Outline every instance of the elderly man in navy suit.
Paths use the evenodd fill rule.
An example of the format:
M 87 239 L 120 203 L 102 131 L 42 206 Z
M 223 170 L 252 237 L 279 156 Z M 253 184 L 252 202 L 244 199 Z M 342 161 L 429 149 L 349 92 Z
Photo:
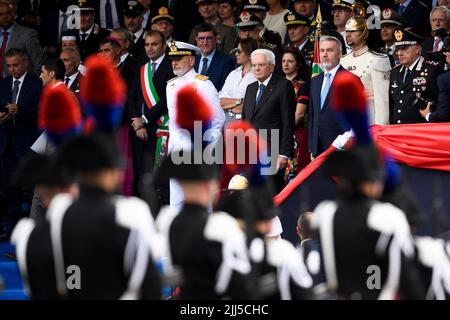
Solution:
M 22 200 L 32 200 L 24 198 L 17 190 L 10 189 L 10 179 L 15 169 L 17 164 L 29 151 L 30 147 L 40 134 L 37 128 L 37 109 L 42 88 L 42 82 L 37 76 L 27 70 L 29 63 L 25 51 L 18 49 L 10 49 L 5 56 L 6 64 L 11 75 L 0 81 L 0 152 L 1 174 L 3 194 L 5 198 L 6 212 L 13 223 L 18 218 L 17 214 L 20 213 Z
M 340 59 L 342 51 L 342 43 L 335 37 L 329 36 L 325 36 L 320 38 L 320 59 L 324 72 L 315 77 L 311 81 L 310 101 L 309 116 L 309 146 L 312 157 L 316 157 L 328 148 L 336 137 L 346 131 L 337 121 L 335 113 L 332 109 L 330 104 L 329 95 L 333 87 L 333 81 L 337 72 L 348 72 L 340 64 Z
M 235 69 L 235 64 L 233 59 L 229 56 L 222 53 L 217 50 L 217 33 L 213 25 L 207 23 L 203 23 L 195 27 L 195 32 L 197 47 L 199 47 L 201 51 L 201 55 L 196 55 L 195 70 L 200 74 L 208 76 L 210 81 L 211 81 L 219 92 L 221 90 L 229 73 Z
M 284 187 L 284 172 L 289 158 L 292 154 L 293 148 L 293 140 L 295 112 L 295 93 L 292 83 L 285 78 L 274 74 L 275 62 L 275 56 L 273 52 L 267 49 L 257 49 L 251 53 L 251 61 L 254 74 L 257 80 L 248 86 L 245 94 L 242 114 L 244 119 L 248 121 L 258 130 L 263 129 L 268 130 L 267 135 L 267 141 L 270 146 L 271 153 L 278 151 L 278 154 L 271 154 L 272 161 L 276 161 L 276 169 L 275 182 L 278 192 Z M 278 131 L 278 141 L 272 141 L 273 135 Z M 278 150 L 274 147 L 278 144 Z

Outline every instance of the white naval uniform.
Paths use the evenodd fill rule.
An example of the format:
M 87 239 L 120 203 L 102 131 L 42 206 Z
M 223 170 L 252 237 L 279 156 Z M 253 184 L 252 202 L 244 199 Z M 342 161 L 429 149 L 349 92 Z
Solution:
M 218 93 L 211 81 L 204 76 L 200 75 L 193 69 L 182 76 L 169 81 L 166 88 L 168 113 L 169 117 L 169 129 L 170 135 L 168 147 L 168 152 L 186 149 L 191 149 L 192 145 L 190 137 L 186 135 L 186 131 L 179 128 L 176 122 L 176 99 L 178 91 L 186 85 L 193 84 L 198 90 L 198 91 L 210 105 L 213 110 L 213 116 L 211 126 L 211 132 L 213 136 L 212 141 L 216 142 L 222 131 L 225 120 L 225 116 L 220 104 Z M 183 193 L 181 188 L 175 179 L 170 179 L 170 206 L 176 209 L 177 213 L 181 208 L 184 200 Z
M 364 86 L 368 102 L 368 107 L 369 123 L 383 125 L 389 124 L 389 78 L 391 67 L 389 58 L 387 55 L 374 52 L 370 50 L 366 47 L 343 56 L 340 61 L 341 65 L 346 69 L 356 75 L 360 78 Z

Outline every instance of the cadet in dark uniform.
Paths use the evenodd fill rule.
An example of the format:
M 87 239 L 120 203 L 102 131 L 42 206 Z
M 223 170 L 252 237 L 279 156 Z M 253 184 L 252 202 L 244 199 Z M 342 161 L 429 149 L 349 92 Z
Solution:
M 251 293 L 248 278 L 250 274 L 251 268 L 246 249 L 245 236 L 235 219 L 226 213 L 220 212 L 209 214 L 209 209 L 219 185 L 219 171 L 217 165 L 208 163 L 213 163 L 211 158 L 206 159 L 207 154 L 206 149 L 199 148 L 192 150 L 186 146 L 184 150 L 174 149 L 162 163 L 155 177 L 156 181 L 169 178 L 177 180 L 183 199 L 179 213 L 177 208 L 171 207 L 164 209 L 158 214 L 157 223 L 158 228 L 165 237 L 168 245 L 167 255 L 168 265 L 181 267 L 183 277 L 179 298 L 184 299 L 219 299 L 223 298 L 242 299 L 250 299 Z M 210 106 L 193 86 L 186 86 L 177 92 L 176 118 L 173 123 L 186 130 L 195 122 L 204 124 L 210 123 L 214 113 Z M 198 154 L 194 157 L 195 152 L 202 156 L 198 160 Z
M 390 75 L 389 94 L 390 124 L 425 123 L 425 119 L 421 116 L 419 107 L 415 102 L 417 97 L 436 101 L 438 94 L 438 90 L 436 80 L 439 70 L 433 62 L 426 61 L 421 55 L 421 48 L 420 44 L 423 38 L 420 37 L 407 30 L 397 29 L 394 34 L 396 40 L 395 44 L 400 64 L 392 70 Z
M 74 299 L 160 299 L 161 295 L 160 279 L 153 258 L 157 250 L 157 238 L 150 211 L 146 203 L 139 199 L 132 197 L 124 198 L 115 194 L 120 184 L 122 171 L 120 152 L 113 136 L 100 133 L 95 133 L 88 137 L 80 137 L 69 140 L 58 150 L 56 156 L 60 164 L 79 175 L 80 193 L 78 198 L 68 195 L 59 195 L 54 198 L 47 212 L 47 219 L 50 223 L 51 237 L 59 298 Z M 74 286 L 70 286 L 70 274 L 66 270 L 79 270 L 78 279 Z
M 294 11 L 295 12 L 290 11 L 284 16 L 284 20 L 288 31 L 289 43 L 285 46 L 290 47 L 294 47 L 298 49 L 302 54 L 310 67 L 312 63 L 314 57 L 314 38 L 308 36 L 309 31 L 311 22 L 308 18 Z
M 16 255 L 25 289 L 30 298 L 41 300 L 58 299 L 54 261 L 50 233 L 50 225 L 45 216 L 45 213 L 53 197 L 60 193 L 76 196 L 78 192 L 74 177 L 61 169 L 57 164 L 54 158 L 46 155 L 32 155 L 21 163 L 14 176 L 15 184 L 23 186 L 35 186 L 35 190 L 39 195 L 44 210 L 43 215 L 38 215 L 34 218 L 30 218 L 22 219 L 17 225 L 12 234 L 11 241 L 16 247 Z
M 315 208 L 312 223 L 313 228 L 319 229 L 323 261 L 328 289 L 340 299 L 407 299 L 420 298 L 424 291 L 418 280 L 418 270 L 414 263 L 414 243 L 405 215 L 401 210 L 388 203 L 383 203 L 376 200 L 381 196 L 385 171 L 379 152 L 373 143 L 369 132 L 366 96 L 362 87 L 358 85 L 355 79 L 347 74 L 339 74 L 333 81 L 335 89 L 331 102 L 336 112 L 346 109 L 339 114 L 339 119 L 344 119 L 353 126 L 356 143 L 350 150 L 335 152 L 329 155 L 322 166 L 324 175 L 336 178 L 338 197 L 336 201 L 323 201 Z M 346 96 L 344 92 L 353 92 L 351 97 Z

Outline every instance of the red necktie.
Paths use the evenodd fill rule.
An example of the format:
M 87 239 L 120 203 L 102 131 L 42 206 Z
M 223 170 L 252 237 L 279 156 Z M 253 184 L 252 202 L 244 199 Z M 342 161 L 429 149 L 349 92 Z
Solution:
M 3 34 L 3 39 L 0 50 L 0 79 L 3 78 L 3 74 L 4 62 L 6 47 L 9 33 L 6 31 L 4 31 Z

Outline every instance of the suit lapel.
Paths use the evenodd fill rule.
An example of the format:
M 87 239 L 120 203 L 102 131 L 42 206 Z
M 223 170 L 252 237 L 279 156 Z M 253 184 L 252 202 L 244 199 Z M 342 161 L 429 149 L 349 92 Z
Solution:
M 274 86 L 276 82 L 276 76 L 274 75 L 272 75 L 272 77 L 267 85 L 263 94 L 257 106 L 256 103 L 256 94 L 255 97 L 255 107 L 254 113 L 258 112 L 264 105 L 268 99 L 272 94 Z
M 256 81 L 248 86 L 249 93 L 249 97 L 251 97 L 251 99 L 245 106 L 246 119 L 250 121 L 253 117 L 255 108 L 256 100 L 256 95 L 258 86 L 258 82 Z
M 211 75 L 214 75 L 215 71 L 217 68 L 219 63 L 219 59 L 218 55 L 219 55 L 218 51 L 216 50 L 211 60 L 209 67 L 207 71 L 207 75 L 211 78 Z
M 17 37 L 19 37 L 20 29 L 17 24 L 16 22 L 12 30 L 10 35 L 8 36 L 10 37 L 9 40 L 8 45 L 6 49 L 5 53 L 10 49 L 16 47 Z
M 26 89 L 32 87 L 29 85 L 31 81 L 29 71 L 28 71 L 21 86 L 18 98 L 17 99 L 17 103 L 20 107 L 21 106 L 25 105 L 24 100 L 26 96 Z

